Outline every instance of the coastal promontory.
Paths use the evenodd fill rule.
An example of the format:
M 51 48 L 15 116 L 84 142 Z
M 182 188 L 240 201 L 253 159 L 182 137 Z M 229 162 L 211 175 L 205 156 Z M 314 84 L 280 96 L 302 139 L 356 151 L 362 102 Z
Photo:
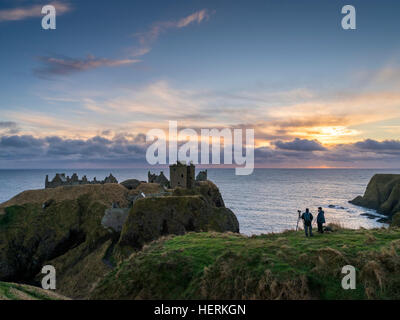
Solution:
M 384 214 L 395 220 L 396 213 L 400 215 L 400 174 L 376 174 L 371 179 L 363 196 L 358 196 L 349 203 L 367 208 L 376 210 L 380 213 Z

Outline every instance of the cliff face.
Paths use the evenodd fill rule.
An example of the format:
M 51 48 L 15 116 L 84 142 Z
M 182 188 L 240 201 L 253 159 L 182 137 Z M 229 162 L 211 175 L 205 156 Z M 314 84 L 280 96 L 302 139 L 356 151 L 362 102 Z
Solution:
M 377 174 L 372 177 L 369 183 L 365 192 L 364 196 L 359 196 L 352 200 L 350 203 L 367 208 L 374 209 L 383 214 L 387 215 L 391 217 L 400 211 L 400 175 L 396 174 Z
M 212 182 L 202 182 L 195 190 L 175 190 L 178 195 L 139 199 L 130 210 L 121 232 L 111 230 L 102 225 L 102 221 L 108 208 L 114 203 L 128 206 L 130 196 L 139 192 L 145 192 L 159 186 L 143 183 L 135 189 L 129 190 L 122 185 L 114 184 L 67 187 L 60 187 L 53 189 L 27 191 L 0 205 L 0 240 L 0 281 L 28 282 L 39 285 L 41 277 L 40 271 L 43 265 L 50 264 L 57 269 L 57 291 L 71 298 L 87 298 L 96 283 L 112 270 L 117 263 L 133 252 L 141 248 L 145 243 L 169 234 L 182 234 L 188 231 L 239 231 L 239 224 L 233 212 L 225 207 L 218 189 Z
M 233 212 L 227 208 L 213 206 L 201 195 L 194 195 L 192 196 L 172 196 L 157 198 L 146 198 L 138 200 L 132 208 L 126 221 L 123 227 L 119 243 L 122 246 L 126 245 L 139 249 L 146 243 L 169 234 L 181 235 L 190 231 L 198 232 L 203 231 L 211 231 L 224 232 L 226 231 L 239 232 L 239 224 Z
M 9 281 L 34 283 L 39 286 L 42 276 L 40 272 L 42 267 L 47 264 L 53 265 L 57 271 L 57 286 L 64 295 L 80 298 L 84 297 L 90 288 L 90 283 L 96 281 L 110 271 L 110 267 L 102 262 L 105 253 L 112 243 L 115 236 L 101 225 L 101 220 L 107 207 L 96 199 L 94 195 L 86 194 L 73 199 L 58 201 L 46 200 L 47 205 L 44 209 L 42 205 L 34 202 L 6 207 L 4 215 L 0 216 L 0 280 Z

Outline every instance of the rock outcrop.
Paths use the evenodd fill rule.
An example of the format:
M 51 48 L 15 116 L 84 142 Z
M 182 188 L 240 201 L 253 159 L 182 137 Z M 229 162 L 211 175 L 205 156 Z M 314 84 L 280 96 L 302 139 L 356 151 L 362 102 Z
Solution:
M 394 216 L 396 213 L 400 212 L 400 174 L 376 174 L 371 179 L 363 196 L 359 196 L 349 202 L 351 203 L 360 206 L 376 210 L 380 213 L 384 214 L 390 217 Z
M 217 186 L 213 182 L 209 181 L 199 181 L 201 182 L 196 182 L 195 187 L 191 189 L 177 188 L 173 190 L 173 195 L 175 196 L 194 195 L 198 194 L 203 195 L 208 202 L 214 206 L 219 207 L 226 207 L 221 194 Z
M 108 228 L 112 231 L 121 232 L 123 226 L 128 216 L 129 210 L 129 208 L 110 208 L 105 210 L 105 214 L 101 222 L 104 227 Z
M 131 210 L 122 230 L 119 244 L 123 246 L 127 245 L 139 249 L 146 243 L 168 234 L 181 235 L 190 231 L 200 232 L 201 231 L 211 231 L 224 232 L 226 231 L 239 232 L 239 224 L 235 216 L 229 208 L 213 206 L 203 195 L 194 195 L 192 196 L 173 196 L 154 198 L 144 198 L 137 201 Z
M 133 190 L 137 188 L 141 183 L 142 182 L 136 179 L 129 179 L 119 183 L 129 190 Z

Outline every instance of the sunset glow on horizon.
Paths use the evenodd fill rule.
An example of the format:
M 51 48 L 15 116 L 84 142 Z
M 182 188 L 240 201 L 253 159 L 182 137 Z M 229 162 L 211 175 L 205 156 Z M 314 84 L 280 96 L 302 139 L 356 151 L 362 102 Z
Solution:
M 229 3 L 209 1 L 165 2 L 153 1 L 145 2 L 116 1 L 112 8 L 104 2 L 58 1 L 57 30 L 40 29 L 40 16 L 35 9 L 43 0 L 15 3 L 8 1 L 0 6 L 0 24 L 3 44 L 7 43 L 7 49 L 0 52 L 3 63 L 0 79 L 0 168 L 79 166 L 89 160 L 96 166 L 136 167 L 145 165 L 146 133 L 153 128 L 168 129 L 168 121 L 177 121 L 180 129 L 191 128 L 198 131 L 203 128 L 251 128 L 255 129 L 256 167 L 343 168 L 399 168 L 400 151 L 400 41 L 395 26 L 399 27 L 398 15 L 400 4 L 393 1 L 391 7 L 374 5 L 374 1 L 359 1 L 356 6 L 362 15 L 357 30 L 345 31 L 340 27 L 342 1 L 323 2 L 308 0 L 286 6 L 286 1 L 256 1 L 250 6 L 242 0 Z M 374 16 L 384 14 L 386 19 L 377 21 Z M 11 11 L 14 18 L 6 18 Z M 118 13 L 118 21 L 111 18 Z

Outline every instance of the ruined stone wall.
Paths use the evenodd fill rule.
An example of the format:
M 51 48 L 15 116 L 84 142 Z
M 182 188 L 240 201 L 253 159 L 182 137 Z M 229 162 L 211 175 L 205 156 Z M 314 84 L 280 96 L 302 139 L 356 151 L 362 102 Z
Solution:
M 45 186 L 45 188 L 55 188 L 61 186 L 73 186 L 77 185 L 96 184 L 114 183 L 118 183 L 117 179 L 111 174 L 103 180 L 98 182 L 96 178 L 95 178 L 91 181 L 88 180 L 86 176 L 85 176 L 80 180 L 77 174 L 75 173 L 70 177 L 65 175 L 65 173 L 57 173 L 54 178 L 50 182 L 48 176 L 49 175 L 46 175 Z

